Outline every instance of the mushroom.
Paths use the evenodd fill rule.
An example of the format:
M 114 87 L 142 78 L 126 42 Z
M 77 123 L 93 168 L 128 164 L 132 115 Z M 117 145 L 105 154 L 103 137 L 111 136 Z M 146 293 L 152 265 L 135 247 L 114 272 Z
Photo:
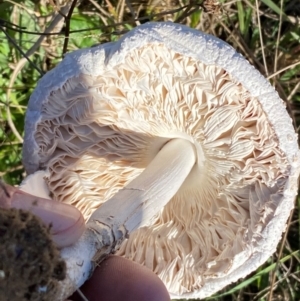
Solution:
M 293 206 L 299 172 L 299 151 L 295 132 L 283 102 L 268 81 L 228 44 L 212 36 L 179 24 L 167 23 L 147 23 L 132 30 L 123 36 L 119 41 L 73 52 L 67 55 L 59 65 L 44 76 L 31 96 L 26 117 L 23 156 L 25 168 L 29 174 L 44 169 L 44 178 L 53 199 L 79 207 L 88 222 L 86 226 L 92 228 L 113 221 L 114 233 L 121 231 L 120 240 L 127 236 L 116 253 L 148 267 L 162 279 L 172 298 L 204 298 L 253 271 L 267 260 L 276 249 Z M 94 247 L 85 242 L 85 251 Z

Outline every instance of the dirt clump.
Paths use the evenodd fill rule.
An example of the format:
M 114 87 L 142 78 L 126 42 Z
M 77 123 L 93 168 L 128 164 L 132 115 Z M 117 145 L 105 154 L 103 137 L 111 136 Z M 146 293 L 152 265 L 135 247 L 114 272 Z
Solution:
M 0 301 L 55 301 L 56 289 L 59 281 L 64 280 L 66 273 L 66 266 L 64 261 L 60 257 L 59 251 L 52 241 L 49 229 L 43 224 L 41 220 L 29 212 L 15 209 L 0 209 Z

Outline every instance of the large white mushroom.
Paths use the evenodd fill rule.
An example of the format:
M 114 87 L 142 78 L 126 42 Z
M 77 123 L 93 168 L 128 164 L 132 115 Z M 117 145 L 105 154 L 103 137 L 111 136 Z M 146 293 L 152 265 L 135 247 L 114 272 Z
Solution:
M 72 289 L 84 281 L 80 271 L 75 275 L 72 270 L 79 258 L 83 258 L 83 268 L 90 272 L 92 259 L 97 249 L 94 233 L 104 226 L 112 227 L 114 239 L 121 244 L 117 253 L 152 269 L 164 282 L 173 298 L 204 298 L 255 270 L 274 252 L 284 230 L 296 194 L 300 163 L 297 137 L 283 102 L 265 78 L 228 44 L 214 37 L 178 24 L 168 23 L 148 23 L 132 30 L 116 42 L 69 53 L 62 62 L 41 79 L 30 100 L 26 117 L 23 157 L 28 174 L 44 169 L 47 187 L 55 200 L 75 205 L 82 211 L 88 223 L 89 234 L 84 236 L 76 246 L 62 250 L 62 254 L 68 261 L 70 282 L 75 281 Z M 27 182 L 35 181 L 33 175 Z M 104 240 L 102 233 L 99 240 Z

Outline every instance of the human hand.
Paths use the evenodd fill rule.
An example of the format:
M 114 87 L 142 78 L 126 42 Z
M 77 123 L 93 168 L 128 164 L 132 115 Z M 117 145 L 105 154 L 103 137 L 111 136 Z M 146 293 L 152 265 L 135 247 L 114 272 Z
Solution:
M 59 248 L 62 248 L 70 245 L 76 242 L 83 233 L 85 229 L 85 224 L 83 216 L 78 209 L 72 206 L 51 200 L 38 197 L 27 193 L 20 190 L 15 187 L 2 183 L 1 183 L 0 196 L 0 208 L 10 209 L 9 208 L 21 209 L 29 211 L 41 219 L 47 227 L 50 226 L 50 231 L 53 240 Z
M 142 266 L 121 257 L 111 255 L 98 266 L 94 272 L 93 276 L 83 285 L 79 291 L 69 298 L 73 301 L 80 301 L 84 300 L 95 301 L 99 300 L 104 301 L 127 301 L 131 300 L 148 301 L 167 301 L 171 299 L 163 283 L 153 272 Z M 27 210 L 41 218 L 45 225 L 51 225 L 51 232 L 53 240 L 59 248 L 74 244 L 82 234 L 85 228 L 85 224 L 82 215 L 75 207 L 50 200 L 40 198 L 26 193 L 6 184 L 2 184 L 2 188 L 0 191 L 0 208 L 13 208 Z M 81 298 L 80 293 L 84 295 L 86 299 Z

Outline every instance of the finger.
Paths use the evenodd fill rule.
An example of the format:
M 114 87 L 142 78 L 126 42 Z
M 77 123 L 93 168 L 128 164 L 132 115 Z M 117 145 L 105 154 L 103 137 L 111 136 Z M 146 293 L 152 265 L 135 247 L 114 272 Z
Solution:
M 107 259 L 102 262 L 99 267 L 97 267 L 91 279 L 86 282 L 80 289 L 86 298 L 90 301 L 130 301 L 134 300 L 145 301 L 169 301 L 170 297 L 168 292 L 163 283 L 152 271 L 147 268 L 122 257 L 110 255 Z M 83 300 L 77 293 L 69 298 L 73 301 L 81 301 Z
M 16 188 L 6 184 L 2 184 L 2 188 L 0 194 L 0 207 L 5 208 L 13 208 L 26 210 L 41 218 L 45 225 L 51 227 L 50 231 L 52 235 L 53 240 L 60 248 L 68 246 L 76 242 L 82 234 L 85 228 L 85 223 L 82 215 L 78 209 L 70 205 L 43 198 L 37 197 L 22 191 Z

